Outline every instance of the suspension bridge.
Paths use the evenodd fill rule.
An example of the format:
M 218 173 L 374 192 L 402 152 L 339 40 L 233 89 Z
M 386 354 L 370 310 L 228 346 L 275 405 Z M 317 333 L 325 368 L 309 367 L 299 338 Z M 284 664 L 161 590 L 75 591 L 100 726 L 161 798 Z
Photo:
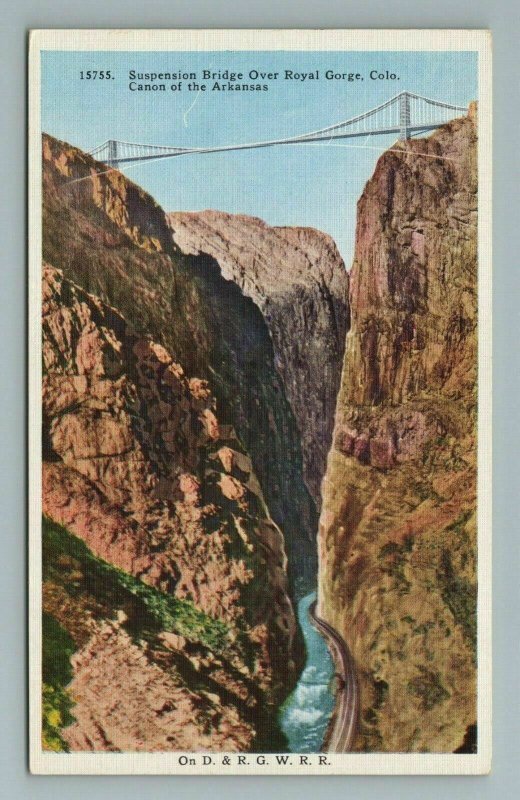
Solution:
M 398 134 L 399 139 L 406 140 L 415 135 L 436 129 L 445 124 L 455 117 L 467 113 L 467 108 L 424 97 L 407 91 L 403 91 L 382 104 L 363 113 L 346 120 L 308 133 L 284 138 L 248 143 L 199 147 L 162 146 L 121 141 L 111 138 L 89 152 L 91 156 L 111 167 L 118 167 L 123 164 L 154 160 L 186 155 L 244 150 L 281 145 L 296 145 L 321 142 L 326 144 L 334 140 L 379 135 Z

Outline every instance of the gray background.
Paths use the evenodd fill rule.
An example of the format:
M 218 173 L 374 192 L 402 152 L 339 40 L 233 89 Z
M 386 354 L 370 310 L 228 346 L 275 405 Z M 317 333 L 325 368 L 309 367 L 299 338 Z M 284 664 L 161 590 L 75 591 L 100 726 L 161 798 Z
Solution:
M 91 0 L 13 0 L 0 6 L 1 45 L 0 54 L 1 209 L 0 337 L 0 443 L 0 555 L 0 797 L 41 799 L 66 797 L 75 799 L 192 798 L 282 798 L 286 800 L 330 797 L 428 800 L 432 798 L 513 798 L 520 795 L 519 673 L 519 615 L 518 480 L 520 372 L 518 363 L 520 218 L 518 204 L 520 171 L 518 138 L 519 124 L 518 82 L 520 39 L 519 0 L 432 0 L 428 3 L 411 0 L 327 0 L 322 5 L 315 0 L 242 0 L 241 4 L 228 0 Z M 26 172 L 25 139 L 26 111 L 26 30 L 56 27 L 312 27 L 490 28 L 494 36 L 494 480 L 494 751 L 492 775 L 484 777 L 264 777 L 197 778 L 183 777 L 31 777 L 27 770 L 26 627 L 26 497 L 25 428 Z

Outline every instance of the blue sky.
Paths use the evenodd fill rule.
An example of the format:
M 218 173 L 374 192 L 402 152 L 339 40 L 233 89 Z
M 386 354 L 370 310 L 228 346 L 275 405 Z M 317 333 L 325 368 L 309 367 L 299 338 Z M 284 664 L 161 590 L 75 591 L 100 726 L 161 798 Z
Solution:
M 477 53 L 468 52 L 205 52 L 71 52 L 49 51 L 42 53 L 42 130 L 88 151 L 109 138 L 163 145 L 200 146 L 248 142 L 294 135 L 339 122 L 375 106 L 404 90 L 463 106 L 477 98 Z M 152 194 L 166 211 L 214 209 L 257 216 L 274 225 L 298 225 L 315 227 L 333 235 L 349 268 L 352 258 L 357 200 L 381 152 L 393 142 L 394 136 L 343 141 L 348 147 L 277 146 L 273 148 L 183 157 L 126 167 L 128 176 Z M 285 69 L 301 72 L 321 71 L 320 81 L 269 81 L 267 92 L 211 92 L 200 93 L 185 121 L 185 114 L 197 96 L 187 91 L 184 80 L 182 92 L 130 92 L 128 74 L 131 69 L 141 72 L 197 72 L 228 69 L 247 73 L 252 69 L 283 74 Z M 79 80 L 80 70 L 111 69 L 116 79 L 108 81 Z M 362 73 L 364 81 L 353 82 L 324 80 L 326 71 Z M 394 72 L 400 80 L 371 81 L 368 74 L 373 70 Z

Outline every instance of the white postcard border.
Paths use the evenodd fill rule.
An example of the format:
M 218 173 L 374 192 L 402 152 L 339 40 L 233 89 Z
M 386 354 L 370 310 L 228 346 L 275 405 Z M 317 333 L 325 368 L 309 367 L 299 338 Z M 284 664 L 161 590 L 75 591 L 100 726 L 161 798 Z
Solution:
M 34 774 L 89 775 L 132 774 L 219 775 L 396 775 L 401 774 L 472 775 L 489 773 L 491 762 L 491 526 L 492 504 L 491 494 L 492 346 L 492 239 L 491 214 L 492 149 L 491 94 L 491 35 L 480 30 L 164 30 L 40 30 L 31 32 L 29 74 L 29 271 L 28 294 L 29 563 L 29 697 L 30 768 Z M 277 765 L 276 754 L 246 754 L 246 764 L 239 765 L 237 753 L 209 753 L 212 763 L 204 764 L 204 753 L 52 753 L 41 750 L 41 333 L 41 256 L 42 250 L 41 193 L 40 54 L 44 50 L 193 51 L 219 50 L 424 51 L 477 51 L 479 56 L 479 136 L 478 143 L 479 211 L 478 246 L 479 293 L 478 528 L 478 754 L 370 753 L 326 754 L 328 765 L 318 765 L 319 755 L 308 755 L 309 764 L 302 763 L 299 754 L 289 754 L 289 765 Z

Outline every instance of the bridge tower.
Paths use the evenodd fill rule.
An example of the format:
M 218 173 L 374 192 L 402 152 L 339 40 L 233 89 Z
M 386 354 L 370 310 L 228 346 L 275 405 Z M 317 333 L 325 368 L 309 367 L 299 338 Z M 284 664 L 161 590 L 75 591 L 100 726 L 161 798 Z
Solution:
M 108 155 L 106 163 L 110 166 L 116 166 L 117 162 L 118 153 L 117 152 L 117 141 L 113 140 L 108 140 Z
M 399 138 L 401 140 L 405 140 L 409 138 L 410 116 L 410 99 L 407 92 L 404 92 L 399 95 L 399 125 L 400 129 Z

